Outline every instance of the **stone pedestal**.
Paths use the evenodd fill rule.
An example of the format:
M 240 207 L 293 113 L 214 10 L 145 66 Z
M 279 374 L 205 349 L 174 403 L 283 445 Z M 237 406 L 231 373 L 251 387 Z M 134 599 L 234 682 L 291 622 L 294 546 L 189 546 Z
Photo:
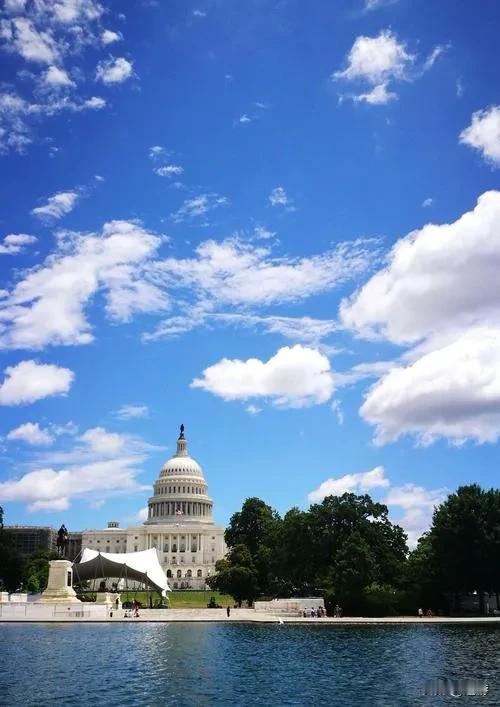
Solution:
M 96 592 L 96 604 L 104 604 L 111 609 L 116 610 L 116 601 L 118 598 L 118 609 L 121 609 L 121 601 L 120 594 L 116 593 L 106 592 Z
M 9 601 L 9 593 L 4 591 L 1 591 L 0 594 L 0 603 L 8 603 Z
M 72 567 L 72 563 L 67 560 L 53 560 L 49 562 L 49 573 L 47 589 L 43 592 L 38 603 L 81 603 L 77 597 L 72 585 L 73 578 Z

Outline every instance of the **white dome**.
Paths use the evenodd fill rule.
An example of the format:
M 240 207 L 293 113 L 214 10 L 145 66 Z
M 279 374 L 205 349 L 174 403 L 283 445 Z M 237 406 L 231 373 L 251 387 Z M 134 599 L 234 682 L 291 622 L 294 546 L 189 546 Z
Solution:
M 199 464 L 191 457 L 187 455 L 185 456 L 180 456 L 174 455 L 162 467 L 160 475 L 162 477 L 169 476 L 195 476 L 199 478 L 203 478 L 203 472 Z

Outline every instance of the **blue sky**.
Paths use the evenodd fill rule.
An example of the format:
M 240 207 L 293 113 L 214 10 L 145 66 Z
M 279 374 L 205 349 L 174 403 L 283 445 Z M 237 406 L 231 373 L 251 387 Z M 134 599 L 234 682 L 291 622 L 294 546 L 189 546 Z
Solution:
M 380 0 L 305 4 L 291 0 L 108 3 L 95 0 L 6 0 L 1 17 L 0 149 L 1 191 L 0 407 L 1 423 L 0 499 L 8 523 L 65 524 L 71 529 L 103 526 L 108 519 L 137 523 L 162 462 L 174 451 L 179 423 L 184 422 L 191 451 L 205 469 L 218 523 L 225 524 L 247 496 L 258 495 L 282 512 L 330 493 L 367 492 L 386 502 L 413 542 L 428 525 L 434 505 L 461 483 L 496 484 L 500 427 L 500 291 L 497 274 L 500 261 L 500 74 L 497 3 L 420 2 Z

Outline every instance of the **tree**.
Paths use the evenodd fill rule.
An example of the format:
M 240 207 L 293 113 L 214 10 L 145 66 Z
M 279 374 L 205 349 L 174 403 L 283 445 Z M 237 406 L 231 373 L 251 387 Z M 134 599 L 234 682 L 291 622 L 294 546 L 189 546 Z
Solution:
M 235 598 L 239 605 L 245 600 L 253 602 L 258 593 L 258 579 L 257 572 L 250 553 L 245 545 L 240 544 L 231 549 L 226 558 L 216 563 L 216 575 L 207 579 L 207 582 L 211 588 L 225 594 L 229 594 Z
M 270 591 L 274 581 L 275 573 L 275 554 L 281 521 L 279 515 L 261 499 L 253 497 L 245 501 L 240 512 L 233 514 L 225 534 L 226 543 L 230 548 L 243 547 L 247 550 L 251 559 L 253 569 L 256 573 L 256 581 L 259 592 L 265 593 Z

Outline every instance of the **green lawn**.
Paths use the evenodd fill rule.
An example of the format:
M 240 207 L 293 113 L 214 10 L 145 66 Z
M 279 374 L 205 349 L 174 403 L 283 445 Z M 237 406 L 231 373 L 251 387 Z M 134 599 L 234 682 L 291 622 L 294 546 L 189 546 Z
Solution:
M 229 595 L 224 595 L 214 591 L 184 591 L 181 590 L 168 592 L 168 597 L 170 608 L 206 608 L 208 603 L 213 596 L 216 603 L 224 607 L 228 605 L 233 606 L 235 602 L 233 598 Z M 128 596 L 130 600 L 137 599 L 145 607 L 149 606 L 149 593 L 137 591 L 137 592 L 130 591 Z M 152 593 L 153 606 L 158 603 L 159 599 L 157 593 Z M 127 600 L 127 593 L 122 590 L 121 595 L 122 602 Z

